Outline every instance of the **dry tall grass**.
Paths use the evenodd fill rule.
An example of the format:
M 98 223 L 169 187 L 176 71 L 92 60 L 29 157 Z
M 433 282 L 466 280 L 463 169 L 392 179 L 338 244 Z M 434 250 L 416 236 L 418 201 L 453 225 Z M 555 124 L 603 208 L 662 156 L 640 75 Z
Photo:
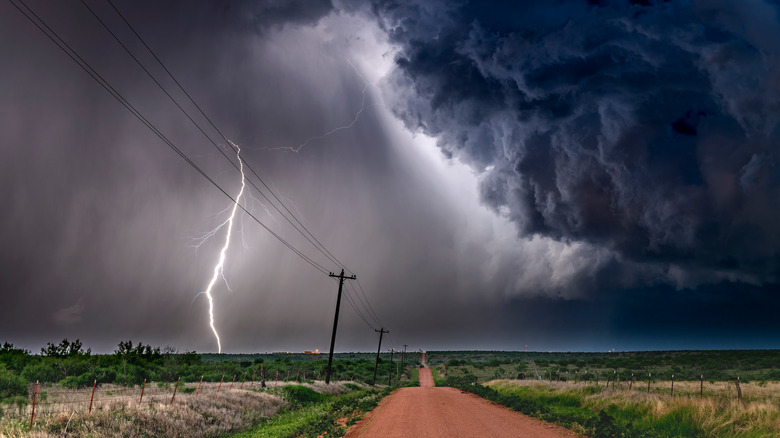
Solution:
M 88 410 L 92 389 L 70 390 L 54 386 L 43 387 L 39 391 L 39 403 L 36 407 L 34 428 L 29 430 L 31 405 L 17 407 L 4 405 L 4 414 L 0 416 L 0 438 L 37 437 L 35 438 L 108 436 L 115 437 L 215 437 L 251 427 L 262 419 L 276 415 L 286 403 L 279 396 L 260 390 L 259 384 L 245 383 L 243 389 L 236 383 L 231 390 L 230 384 L 204 383 L 198 396 L 191 390 L 197 388 L 198 382 L 180 386 L 172 404 L 173 387 L 148 384 L 144 390 L 142 404 L 139 404 L 141 387 L 129 388 L 113 385 L 104 385 L 96 391 L 91 414 Z M 344 382 L 335 382 L 326 386 L 323 381 L 303 385 L 321 393 L 340 394 L 349 391 Z M 272 388 L 296 384 L 293 382 L 271 382 L 267 387 Z
M 700 398 L 700 382 L 674 382 L 674 396 L 671 395 L 671 381 L 651 383 L 650 393 L 647 392 L 647 383 L 635 382 L 631 391 L 626 383 L 614 389 L 601 386 L 602 390 L 592 395 L 583 389 L 592 385 L 555 382 L 543 382 L 512 380 L 495 380 L 484 384 L 498 390 L 505 389 L 510 390 L 514 387 L 525 386 L 553 394 L 573 394 L 581 396 L 583 407 L 597 411 L 611 406 L 641 412 L 657 420 L 673 414 L 681 414 L 712 437 L 755 436 L 780 437 L 780 383 L 752 384 L 741 384 L 743 403 L 738 403 L 735 383 L 728 382 L 704 383 L 703 397 Z

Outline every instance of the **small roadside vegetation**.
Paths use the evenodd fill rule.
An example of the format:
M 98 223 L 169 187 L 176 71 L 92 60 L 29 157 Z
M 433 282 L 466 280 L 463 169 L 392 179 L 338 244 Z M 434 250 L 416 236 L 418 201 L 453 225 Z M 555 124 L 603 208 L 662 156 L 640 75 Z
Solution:
M 232 435 L 233 438 L 283 438 L 324 436 L 339 437 L 344 435 L 349 426 L 355 423 L 367 412 L 371 410 L 389 393 L 390 389 L 369 389 L 346 383 L 350 392 L 342 394 L 326 394 L 317 392 L 305 386 L 292 385 L 273 390 L 286 402 L 286 406 L 279 415 L 267 419 L 251 429 Z

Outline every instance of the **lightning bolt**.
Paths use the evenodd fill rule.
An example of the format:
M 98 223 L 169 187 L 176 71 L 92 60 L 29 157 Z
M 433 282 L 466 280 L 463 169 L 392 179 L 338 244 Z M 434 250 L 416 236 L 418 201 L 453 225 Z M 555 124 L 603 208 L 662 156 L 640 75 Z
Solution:
M 228 142 L 235 149 L 241 175 L 241 188 L 232 207 L 230 215 L 228 219 L 199 240 L 200 245 L 202 243 L 226 225 L 227 225 L 227 231 L 225 237 L 225 242 L 220 252 L 218 263 L 214 266 L 213 275 L 206 289 L 202 294 L 206 295 L 209 305 L 209 325 L 216 339 L 218 347 L 218 352 L 221 353 L 221 341 L 214 324 L 214 317 L 213 313 L 214 305 L 214 301 L 211 292 L 218 279 L 222 277 L 227 286 L 227 282 L 224 276 L 223 268 L 225 262 L 227 249 L 229 248 L 233 225 L 237 210 L 245 189 L 245 176 L 243 166 L 243 162 L 240 155 L 241 151 L 240 147 L 232 142 Z
M 359 120 L 366 107 L 366 96 L 369 85 L 376 85 L 375 83 L 371 83 L 364 77 L 353 63 L 348 59 L 346 59 L 347 62 L 363 83 L 363 87 L 361 91 L 361 102 L 360 107 L 354 116 L 351 122 L 345 125 L 339 126 L 319 135 L 310 137 L 300 144 L 296 146 L 266 147 L 259 148 L 257 149 L 268 151 L 275 151 L 284 150 L 296 153 L 297 155 L 306 146 L 315 141 L 323 139 L 336 133 L 345 130 L 351 129 Z M 375 106 L 384 107 L 384 104 L 373 104 L 367 106 Z

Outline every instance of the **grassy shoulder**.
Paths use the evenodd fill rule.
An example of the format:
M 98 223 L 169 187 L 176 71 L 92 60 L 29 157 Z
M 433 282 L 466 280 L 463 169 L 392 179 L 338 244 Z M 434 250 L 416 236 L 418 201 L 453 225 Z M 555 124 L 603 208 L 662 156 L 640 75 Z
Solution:
M 483 385 L 450 380 L 450 384 L 533 417 L 558 424 L 593 438 L 610 437 L 671 437 L 731 437 L 738 438 L 780 436 L 780 410 L 773 391 L 768 391 L 766 397 L 757 397 L 743 405 L 721 394 L 710 394 L 700 399 L 694 396 L 673 397 L 668 394 L 624 389 L 610 390 L 593 385 L 501 380 L 489 382 Z
M 331 395 L 318 393 L 306 387 L 291 385 L 280 389 L 278 393 L 289 406 L 277 416 L 268 419 L 248 430 L 229 436 L 235 438 L 262 438 L 311 437 L 326 434 L 330 436 L 343 436 L 349 426 L 358 421 L 364 414 L 372 409 L 389 393 L 389 389 L 363 389 L 356 387 L 349 393 Z
M 445 375 L 446 377 L 445 371 L 445 367 L 442 365 L 434 367 L 430 367 L 432 377 L 434 381 L 434 385 L 438 387 L 441 386 L 447 386 Z
M 419 386 L 419 369 L 416 367 L 411 367 L 409 371 L 409 382 L 408 386 Z

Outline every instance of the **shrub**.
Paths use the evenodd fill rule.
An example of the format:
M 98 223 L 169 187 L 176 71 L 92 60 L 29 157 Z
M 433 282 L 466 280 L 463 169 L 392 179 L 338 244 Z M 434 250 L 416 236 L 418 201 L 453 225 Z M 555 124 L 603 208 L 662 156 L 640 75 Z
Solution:
M 89 373 L 84 373 L 77 376 L 70 376 L 64 379 L 59 382 L 63 387 L 74 389 L 89 387 L 93 385 L 95 379 L 93 374 Z
M 24 379 L 12 372 L 7 370 L 3 364 L 0 364 L 0 380 L 3 384 L 0 387 L 0 400 L 6 399 L 15 396 L 23 396 L 27 395 L 26 383 Z
M 292 404 L 296 405 L 305 406 L 324 401 L 328 398 L 328 396 L 317 392 L 307 387 L 299 385 L 289 385 L 281 388 L 280 389 L 283 395 L 283 398 Z

